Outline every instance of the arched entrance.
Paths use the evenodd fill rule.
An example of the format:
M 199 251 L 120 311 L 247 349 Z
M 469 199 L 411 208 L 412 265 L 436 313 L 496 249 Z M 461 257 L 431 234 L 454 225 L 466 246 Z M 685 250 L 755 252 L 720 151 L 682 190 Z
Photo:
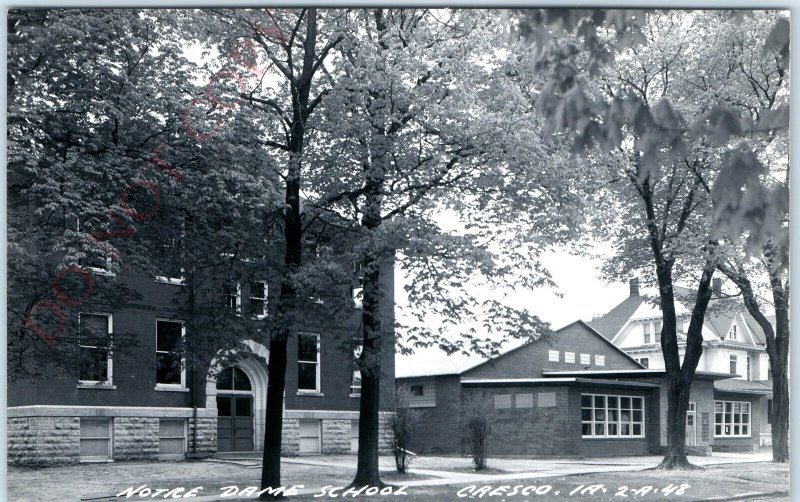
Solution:
M 250 451 L 254 450 L 259 451 L 263 450 L 264 428 L 264 422 L 266 406 L 267 372 L 267 363 L 270 353 L 264 345 L 249 340 L 244 343 L 250 348 L 250 354 L 238 359 L 235 364 L 228 367 L 224 366 L 215 358 L 211 363 L 206 382 L 206 408 L 218 411 L 218 440 L 217 447 L 218 451 L 247 451 L 245 450 L 227 450 L 222 448 L 232 447 L 227 443 L 223 444 L 220 441 L 219 419 L 224 417 L 220 413 L 233 413 L 226 418 L 239 417 L 235 413 L 237 404 L 241 398 L 243 403 L 249 395 L 251 399 L 250 404 L 251 411 L 252 447 L 241 437 L 238 446 L 249 446 Z M 229 387 L 227 380 L 228 376 L 223 374 L 230 367 L 234 367 L 241 371 L 249 382 L 251 390 L 239 389 L 245 385 L 238 385 L 233 379 L 230 385 L 231 389 L 218 389 L 217 381 L 218 377 L 224 382 L 220 386 Z M 237 398 L 233 400 L 219 403 L 225 409 L 219 410 L 218 405 L 218 396 Z M 239 404 L 242 416 L 246 411 L 247 404 Z M 227 403 L 233 407 L 231 412 L 226 409 Z M 244 435 L 245 425 L 238 435 Z M 235 380 L 235 376 L 231 370 L 230 377 Z
M 219 452 L 240 451 L 254 451 L 254 444 L 253 411 L 254 413 L 252 385 L 248 377 L 242 369 L 236 366 L 230 366 L 220 371 L 217 376 L 217 394 L 216 398 L 218 415 L 217 424 L 217 448 Z

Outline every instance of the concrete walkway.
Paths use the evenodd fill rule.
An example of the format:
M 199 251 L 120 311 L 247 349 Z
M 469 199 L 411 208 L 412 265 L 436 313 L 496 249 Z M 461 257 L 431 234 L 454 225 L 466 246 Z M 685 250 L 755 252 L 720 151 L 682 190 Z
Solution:
M 409 469 L 409 473 L 433 477 L 431 479 L 423 479 L 404 481 L 403 485 L 410 487 L 455 485 L 462 484 L 493 484 L 506 481 L 535 479 L 610 472 L 626 472 L 646 470 L 657 466 L 664 457 L 658 456 L 637 456 L 582 459 L 572 459 L 566 458 L 549 460 L 516 458 L 490 459 L 490 466 L 500 469 L 508 467 L 519 471 L 500 474 L 489 474 L 458 472 L 429 468 Z M 706 466 L 741 463 L 768 462 L 772 459 L 771 453 L 740 454 L 736 453 L 716 453 L 706 457 L 689 457 L 690 462 L 700 466 Z M 356 457 L 351 456 L 320 456 L 283 458 L 281 463 L 298 464 L 356 470 Z M 451 464 L 465 459 L 454 457 L 419 457 L 418 462 L 426 464 Z M 309 487 L 298 491 L 299 496 L 319 493 L 320 487 Z M 194 498 L 198 502 L 212 502 L 220 499 L 218 497 L 210 496 Z M 383 461 L 382 472 L 390 472 L 395 469 L 387 465 L 386 457 L 380 457 Z M 235 498 L 231 497 L 224 500 L 251 500 L 256 497 Z

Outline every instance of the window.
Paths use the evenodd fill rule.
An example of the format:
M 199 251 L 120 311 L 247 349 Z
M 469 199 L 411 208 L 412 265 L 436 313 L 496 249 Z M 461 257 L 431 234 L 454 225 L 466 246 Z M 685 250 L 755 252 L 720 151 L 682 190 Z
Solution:
M 185 270 L 183 266 L 185 259 L 184 239 L 180 237 L 176 238 L 166 239 L 162 245 L 161 268 L 164 275 L 155 277 L 155 281 L 160 283 L 178 285 L 185 285 Z
M 175 386 L 185 387 L 185 371 L 183 367 L 183 360 L 180 353 L 182 339 L 185 335 L 184 323 L 177 321 L 157 320 L 157 327 L 156 356 L 156 381 L 157 385 Z
M 591 364 L 591 355 L 589 354 L 582 354 L 584 353 L 580 354 L 580 363 L 586 365 L 587 365 Z
M 357 397 L 361 395 L 361 374 L 359 369 L 353 370 L 350 392 L 351 397 Z
M 515 408 L 533 408 L 533 394 L 517 394 L 515 401 Z
M 80 439 L 79 452 L 81 461 L 94 461 L 107 460 L 112 457 L 111 443 L 112 431 L 112 419 L 108 418 L 80 417 Z
M 568 363 L 574 363 L 575 361 L 575 353 L 573 352 L 565 352 L 564 355 L 564 361 Z
M 654 324 L 654 329 L 655 343 L 660 343 L 661 339 L 662 323 L 662 321 L 656 321 Z
M 548 355 L 549 361 L 552 362 L 558 362 L 559 360 L 559 351 L 555 350 L 549 350 Z
M 431 407 L 436 406 L 436 391 L 435 380 L 432 378 L 427 378 L 425 379 L 416 379 L 408 386 L 410 397 L 409 395 L 408 407 Z
M 651 323 L 647 322 L 646 321 L 643 325 L 643 330 L 644 344 L 649 344 L 652 342 L 651 337 Z
M 360 342 L 356 341 L 357 345 L 353 350 L 354 358 L 354 368 L 352 375 L 350 393 L 350 397 L 357 397 L 361 395 L 361 374 L 357 364 L 359 358 L 363 349 L 362 345 L 360 345 Z
M 736 354 L 732 353 L 730 355 L 730 373 L 733 374 L 737 374 L 737 367 L 738 359 Z
M 112 356 L 111 352 L 112 330 L 112 319 L 110 315 L 104 314 L 92 314 L 80 313 L 79 318 L 79 348 L 80 352 L 79 371 L 79 381 L 83 383 L 99 383 L 112 384 Z
M 316 334 L 306 334 L 302 333 L 298 335 L 298 391 L 315 392 L 319 392 L 320 377 L 319 372 L 319 365 L 320 337 Z
M 159 421 L 159 459 L 180 459 L 184 458 L 186 450 L 186 419 L 169 419 L 161 418 Z
M 715 401 L 715 437 L 750 437 L 750 402 Z
M 320 420 L 299 420 L 299 453 L 320 453 Z
M 537 400 L 538 406 L 539 408 L 550 407 L 556 407 L 556 394 L 552 392 L 546 393 L 538 393 Z
M 252 281 L 250 284 L 250 310 L 253 317 L 257 319 L 263 319 L 267 317 L 267 312 L 268 284 L 264 281 Z
M 358 449 L 359 429 L 359 420 L 351 420 L 350 443 L 350 449 L 351 453 L 357 453 Z
M 360 264 L 356 263 L 354 267 L 356 279 L 355 283 L 352 289 L 352 295 L 355 308 L 363 308 L 363 285 L 364 281 L 363 274 L 363 269 Z
M 229 285 L 224 287 L 223 293 L 225 310 L 229 313 L 235 314 L 237 315 L 241 313 L 241 288 L 239 284 L 234 285 Z
M 595 364 L 598 366 L 604 366 L 604 356 L 602 355 L 596 355 L 595 358 Z
M 512 406 L 512 395 L 494 395 L 495 405 L 495 409 L 510 409 Z
M 642 357 L 635 359 L 645 368 L 649 368 L 649 357 Z
M 598 437 L 602 438 L 611 437 L 644 437 L 644 401 L 642 397 L 583 394 L 581 398 L 581 407 L 582 437 L 587 438 Z
M 231 366 L 221 371 L 217 374 L 216 387 L 219 390 L 234 391 L 251 391 L 252 389 L 251 383 L 249 377 L 239 367 Z
M 729 330 L 728 337 L 730 340 L 739 341 L 737 324 L 733 323 L 730 328 Z

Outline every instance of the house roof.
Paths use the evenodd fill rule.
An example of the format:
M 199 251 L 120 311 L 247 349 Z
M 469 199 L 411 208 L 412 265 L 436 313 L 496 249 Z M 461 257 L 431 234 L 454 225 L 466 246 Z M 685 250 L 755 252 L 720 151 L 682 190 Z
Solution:
M 739 298 L 712 298 L 707 309 L 705 326 L 721 339 L 724 339 L 737 315 L 742 316 L 758 345 L 765 345 L 765 336 L 763 331 L 756 321 L 746 310 Z M 630 296 L 606 314 L 589 322 L 590 326 L 610 340 L 614 338 L 629 320 L 633 317 L 637 310 L 648 298 L 643 295 Z M 674 287 L 676 301 L 680 303 L 691 312 L 696 292 L 681 286 Z M 749 336 L 745 334 L 745 339 L 749 341 Z
M 737 379 L 728 379 L 714 382 L 714 387 L 716 391 L 724 392 L 741 393 L 767 395 L 771 395 L 773 391 L 770 382 L 752 381 Z
M 451 375 L 460 375 L 477 367 L 497 359 L 509 353 L 524 347 L 537 341 L 529 341 L 508 347 L 493 358 L 478 358 L 474 357 L 461 359 L 442 357 L 442 360 L 435 365 L 420 365 L 408 366 L 398 365 L 395 370 L 396 378 L 408 378 Z M 564 326 L 555 332 L 556 337 L 559 333 L 576 324 L 584 326 L 588 332 L 594 334 L 614 351 L 637 366 L 644 367 L 624 351 L 612 343 L 598 331 L 584 321 L 578 320 Z
M 630 296 L 606 314 L 587 323 L 591 327 L 610 341 L 633 315 L 642 303 L 646 302 L 646 296 L 639 295 L 637 296 Z

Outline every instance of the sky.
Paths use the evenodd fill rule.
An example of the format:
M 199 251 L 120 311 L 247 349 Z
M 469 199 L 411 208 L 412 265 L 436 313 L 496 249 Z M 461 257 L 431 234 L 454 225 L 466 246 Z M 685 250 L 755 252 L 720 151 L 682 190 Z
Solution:
M 594 317 L 604 314 L 623 301 L 629 294 L 629 287 L 627 283 L 608 283 L 600 278 L 601 257 L 574 256 L 565 252 L 553 251 L 542 256 L 543 262 L 550 272 L 558 289 L 544 288 L 529 292 L 521 300 L 520 307 L 524 306 L 531 312 L 550 324 L 552 329 L 558 329 L 577 320 L 589 321 Z M 437 349 L 418 350 L 412 355 L 397 354 L 395 358 L 398 376 L 402 374 L 406 368 L 446 363 L 454 364 L 471 359 L 462 355 L 448 356 Z M 405 303 L 404 282 L 402 275 L 396 274 L 395 287 L 395 302 L 401 307 L 397 312 L 399 318 L 402 322 L 402 307 Z

